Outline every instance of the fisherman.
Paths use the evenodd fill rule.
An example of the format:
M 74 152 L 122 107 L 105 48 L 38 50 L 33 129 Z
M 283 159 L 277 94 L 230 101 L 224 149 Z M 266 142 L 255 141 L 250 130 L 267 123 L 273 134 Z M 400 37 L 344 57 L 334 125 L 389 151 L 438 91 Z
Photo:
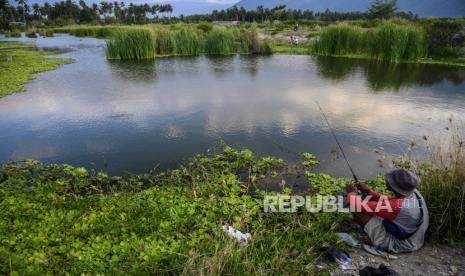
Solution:
M 404 169 L 396 169 L 389 171 L 385 176 L 387 189 L 393 192 L 394 196 L 390 197 L 380 194 L 369 188 L 365 183 L 361 182 L 355 186 L 349 183 L 346 188 L 347 192 L 347 199 L 350 205 L 352 215 L 355 221 L 363 227 L 364 231 L 368 236 L 372 245 L 384 250 L 396 253 L 416 251 L 423 246 L 425 235 L 429 222 L 429 217 L 426 204 L 420 192 L 416 189 L 420 182 L 420 178 L 414 172 Z M 356 189 L 367 195 L 363 200 L 356 192 Z

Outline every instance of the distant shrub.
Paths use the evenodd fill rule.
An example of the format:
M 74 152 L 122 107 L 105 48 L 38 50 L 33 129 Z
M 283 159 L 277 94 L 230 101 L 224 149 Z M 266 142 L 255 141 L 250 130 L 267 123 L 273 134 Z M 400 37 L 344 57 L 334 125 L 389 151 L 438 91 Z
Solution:
M 464 24 L 457 22 L 450 22 L 447 21 L 443 22 L 436 22 L 427 27 L 428 49 L 431 56 L 442 57 L 455 57 L 459 56 L 464 53 L 459 48 L 465 45 L 465 32 L 461 37 L 460 34 L 465 28 Z
M 40 36 L 47 37 L 53 37 L 54 35 L 54 31 L 51 29 L 39 29 L 38 32 Z
M 5 31 L 4 35 L 6 36 L 4 37 L 21 37 L 21 32 L 19 30 L 15 29 L 10 31 Z

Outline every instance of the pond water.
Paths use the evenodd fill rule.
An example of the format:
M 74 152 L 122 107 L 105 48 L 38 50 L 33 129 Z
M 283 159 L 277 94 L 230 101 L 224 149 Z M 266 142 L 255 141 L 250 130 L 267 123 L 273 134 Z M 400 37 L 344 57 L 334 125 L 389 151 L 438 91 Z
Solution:
M 310 152 L 318 155 L 321 162 L 317 169 L 338 176 L 350 175 L 315 101 L 320 103 L 345 149 L 354 168 L 360 177 L 374 176 L 388 167 L 392 156 L 408 156 L 410 143 L 415 142 L 413 154 L 421 157 L 424 150 L 423 135 L 447 135 L 445 128 L 451 115 L 457 121 L 465 122 L 465 69 L 442 66 L 381 63 L 349 59 L 288 55 L 276 55 L 264 57 L 249 56 L 173 58 L 162 58 L 148 62 L 124 62 L 106 61 L 104 53 L 104 40 L 57 35 L 53 38 L 40 38 L 36 40 L 38 48 L 55 48 L 72 50 L 60 56 L 74 58 L 76 62 L 53 71 L 39 74 L 37 78 L 25 85 L 27 92 L 16 94 L 0 99 L 0 161 L 20 160 L 32 158 L 47 162 L 55 162 L 106 170 L 112 174 L 147 172 L 155 167 L 159 170 L 176 167 L 197 153 L 205 153 L 226 144 L 236 148 L 248 148 L 261 155 L 273 155 L 292 161 L 298 160 L 297 152 Z M 378 166 L 380 158 L 384 168 Z

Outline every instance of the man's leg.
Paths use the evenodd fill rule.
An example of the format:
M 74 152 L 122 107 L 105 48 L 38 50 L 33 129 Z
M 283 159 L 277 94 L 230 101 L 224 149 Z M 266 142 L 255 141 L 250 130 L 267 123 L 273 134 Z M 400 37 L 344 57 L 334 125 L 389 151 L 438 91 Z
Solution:
M 353 212 L 350 214 L 352 214 L 354 221 L 356 221 L 360 226 L 364 227 L 369 221 L 369 220 L 373 217 L 367 214 L 361 213 Z

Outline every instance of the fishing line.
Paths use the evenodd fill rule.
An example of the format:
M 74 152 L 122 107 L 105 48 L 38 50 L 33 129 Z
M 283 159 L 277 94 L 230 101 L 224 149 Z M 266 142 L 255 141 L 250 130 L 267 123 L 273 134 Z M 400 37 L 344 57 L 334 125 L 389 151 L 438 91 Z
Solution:
M 323 117 L 326 122 L 327 126 L 329 127 L 330 131 L 338 146 L 347 165 L 355 181 L 358 182 L 358 178 L 355 173 L 346 156 L 345 152 L 334 131 L 329 122 L 325 113 L 317 100 L 315 102 L 319 108 Z

